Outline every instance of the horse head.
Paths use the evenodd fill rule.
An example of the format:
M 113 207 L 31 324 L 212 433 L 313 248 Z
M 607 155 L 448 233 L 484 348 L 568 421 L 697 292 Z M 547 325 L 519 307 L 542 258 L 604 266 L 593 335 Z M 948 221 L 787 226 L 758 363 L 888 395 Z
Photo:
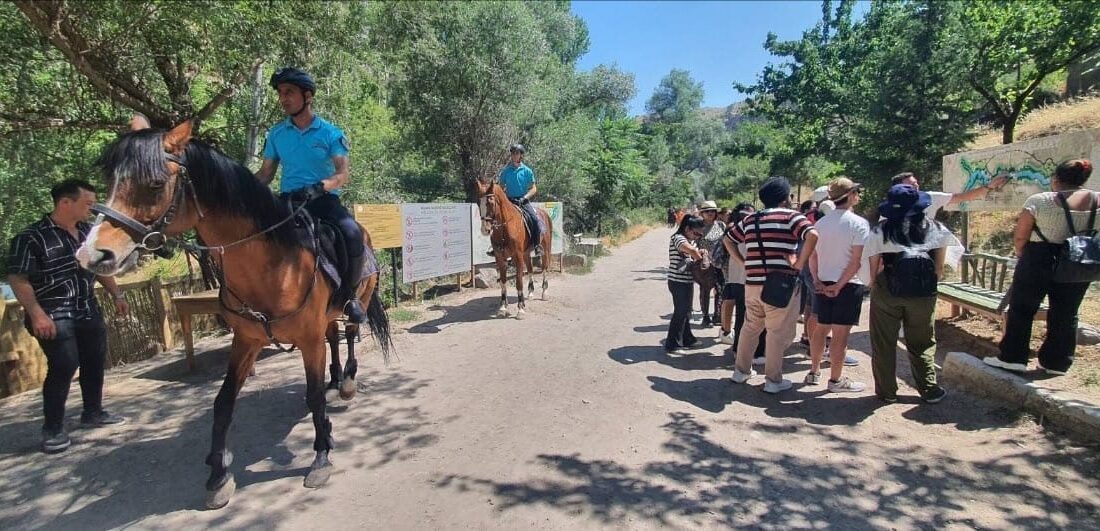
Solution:
M 135 267 L 140 251 L 155 251 L 164 246 L 168 237 L 182 233 L 196 224 L 199 217 L 193 186 L 188 178 L 184 154 L 192 134 L 192 121 L 185 121 L 167 132 L 153 129 L 144 116 L 136 115 L 131 122 L 131 130 L 123 134 L 107 147 L 97 163 L 103 170 L 110 188 L 106 203 L 96 205 L 93 210 L 97 215 L 91 231 L 75 255 L 81 266 L 99 275 L 112 276 Z
M 488 236 L 493 228 L 500 225 L 503 221 L 502 216 L 502 191 L 495 180 L 484 183 L 478 179 L 477 185 L 479 192 L 479 208 L 482 222 L 481 227 L 482 234 Z

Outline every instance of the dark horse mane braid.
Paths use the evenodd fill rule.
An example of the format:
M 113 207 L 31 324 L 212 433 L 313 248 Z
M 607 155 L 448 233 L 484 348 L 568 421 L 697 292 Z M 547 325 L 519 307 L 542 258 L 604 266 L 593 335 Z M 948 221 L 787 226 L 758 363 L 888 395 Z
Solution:
M 249 169 L 204 142 L 193 139 L 188 144 L 183 158 L 203 209 L 225 215 L 241 216 L 252 220 L 258 231 L 273 226 L 290 215 L 289 208 L 275 197 L 269 187 L 259 182 Z M 107 182 L 111 187 L 119 177 L 129 179 L 140 188 L 163 186 L 168 179 L 165 154 L 163 145 L 165 132 L 161 130 L 146 129 L 124 133 L 107 148 L 96 163 L 103 169 Z M 272 242 L 290 249 L 301 247 L 291 223 L 287 223 L 265 235 Z M 151 194 L 144 197 L 132 197 L 130 203 L 136 205 L 154 205 L 160 194 Z

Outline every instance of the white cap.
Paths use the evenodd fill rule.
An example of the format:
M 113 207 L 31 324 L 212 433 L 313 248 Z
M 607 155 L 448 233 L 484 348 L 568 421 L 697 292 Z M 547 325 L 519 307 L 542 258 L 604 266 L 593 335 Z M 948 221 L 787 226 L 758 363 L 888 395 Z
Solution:
M 814 190 L 811 196 L 811 200 L 815 202 L 820 202 L 824 200 L 828 197 L 828 185 L 824 185 L 819 187 Z

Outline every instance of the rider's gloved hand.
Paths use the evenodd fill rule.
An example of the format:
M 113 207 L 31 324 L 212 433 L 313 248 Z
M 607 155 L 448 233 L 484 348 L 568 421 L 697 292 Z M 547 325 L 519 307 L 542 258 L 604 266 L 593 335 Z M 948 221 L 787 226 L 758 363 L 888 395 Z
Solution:
M 307 188 L 306 193 L 309 200 L 316 199 L 322 197 L 327 193 L 324 188 L 324 184 L 321 182 L 319 182 Z

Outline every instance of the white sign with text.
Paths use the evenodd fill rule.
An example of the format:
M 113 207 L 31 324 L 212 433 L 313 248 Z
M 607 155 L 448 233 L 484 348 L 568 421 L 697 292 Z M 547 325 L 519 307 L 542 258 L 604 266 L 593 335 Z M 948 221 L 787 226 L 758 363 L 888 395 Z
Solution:
M 426 204 L 402 204 L 402 228 L 404 233 L 402 253 L 403 281 L 407 283 L 468 271 L 472 268 L 470 243 L 471 239 L 470 213 L 471 203 L 430 203 Z

